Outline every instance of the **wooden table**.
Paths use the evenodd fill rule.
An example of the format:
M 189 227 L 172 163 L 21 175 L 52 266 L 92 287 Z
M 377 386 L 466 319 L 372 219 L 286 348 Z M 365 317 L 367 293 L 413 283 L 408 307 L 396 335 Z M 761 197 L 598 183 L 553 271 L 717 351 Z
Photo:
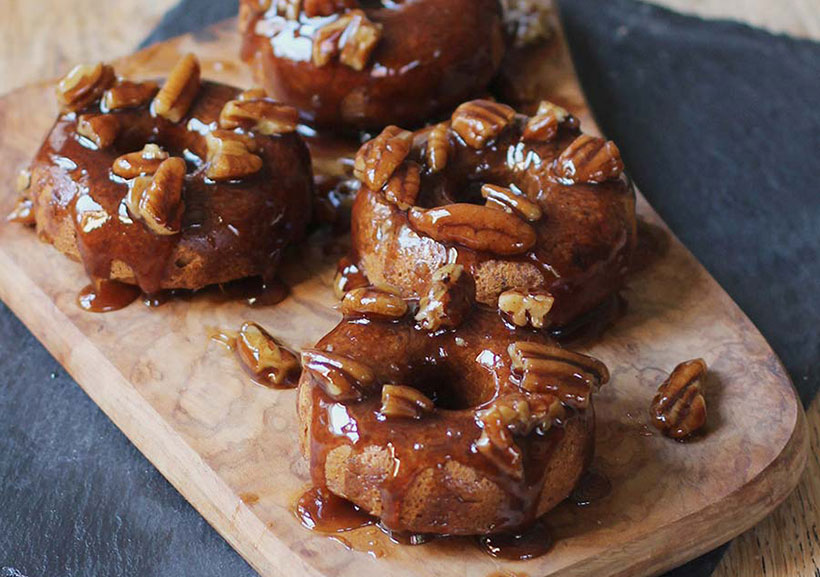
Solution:
M 74 63 L 114 58 L 132 51 L 177 0 L 154 0 L 150 2 L 123 0 L 102 3 L 91 0 L 6 0 L 4 17 L 0 22 L 0 94 L 25 84 L 58 76 Z M 803 480 L 793 495 L 767 519 L 734 541 L 715 573 L 715 577 L 740 576 L 764 574 L 771 577 L 815 577 L 820 574 L 820 539 L 817 534 L 820 517 L 820 396 L 807 411 L 812 444 L 812 451 Z M 779 32 L 820 41 L 820 13 L 817 9 L 817 0 L 785 0 L 773 3 L 763 0 L 655 0 L 679 11 L 712 17 L 736 19 Z

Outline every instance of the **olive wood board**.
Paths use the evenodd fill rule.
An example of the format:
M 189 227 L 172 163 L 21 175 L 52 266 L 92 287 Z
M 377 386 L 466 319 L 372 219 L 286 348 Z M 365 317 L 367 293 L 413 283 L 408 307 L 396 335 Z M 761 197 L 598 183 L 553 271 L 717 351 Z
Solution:
M 661 573 L 717 546 L 754 525 L 780 503 L 796 485 L 806 460 L 808 447 L 804 411 L 781 363 L 752 323 L 639 196 L 641 267 L 623 291 L 628 311 L 603 336 L 583 347 L 609 365 L 613 380 L 598 393 L 595 468 L 612 482 L 609 495 L 584 507 L 565 502 L 546 517 L 556 542 L 548 555 L 529 561 L 503 561 L 485 555 L 467 538 L 438 540 L 416 547 L 395 545 L 374 526 L 329 537 L 303 529 L 293 512 L 294 502 L 309 485 L 308 467 L 297 449 L 296 392 L 271 390 L 250 382 L 231 353 L 210 338 L 215 329 L 236 330 L 245 319 L 259 322 L 284 343 L 296 349 L 311 346 L 340 320 L 330 284 L 344 243 L 319 230 L 288 259 L 282 274 L 292 293 L 284 302 L 269 308 L 251 308 L 239 301 L 217 303 L 207 298 L 177 299 L 151 310 L 137 302 L 117 313 L 89 314 L 76 305 L 77 293 L 88 282 L 81 265 L 67 260 L 23 226 L 0 221 L 0 296 L 127 436 L 243 557 L 263 576 L 508 576 L 649 575 Z M 24 87 L 0 99 L 0 212 L 9 213 L 15 201 L 14 176 L 33 156 L 57 113 L 51 82 Z M 165 75 L 181 53 L 193 51 L 202 59 L 204 76 L 244 86 L 252 83 L 244 66 L 237 62 L 239 38 L 232 20 L 202 32 L 161 43 L 115 63 L 119 74 L 145 78 Z M 706 435 L 681 444 L 659 435 L 649 424 L 648 407 L 657 386 L 679 361 L 702 356 L 711 368 L 705 387 L 709 413 Z M 522 66 L 532 66 L 517 96 L 535 101 L 542 97 L 562 103 L 579 116 L 586 131 L 596 131 L 559 30 L 532 65 L 517 60 L 507 66 L 505 76 L 520 74 Z

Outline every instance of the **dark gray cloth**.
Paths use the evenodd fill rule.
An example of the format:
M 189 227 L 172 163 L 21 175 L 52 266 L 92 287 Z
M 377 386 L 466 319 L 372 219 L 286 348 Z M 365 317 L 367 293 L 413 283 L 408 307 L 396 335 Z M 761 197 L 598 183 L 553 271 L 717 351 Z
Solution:
M 569 39 L 587 95 L 604 131 L 619 144 L 631 174 L 657 210 L 756 323 L 784 361 L 806 403 L 817 391 L 820 354 L 816 300 L 820 275 L 820 187 L 817 182 L 820 145 L 820 45 L 773 35 L 734 23 L 706 22 L 627 0 L 563 0 L 561 4 Z M 33 577 L 127 575 L 198 576 L 250 575 L 254 573 L 116 429 L 4 306 L 0 304 L 0 519 L 0 577 Z M 167 14 L 147 43 L 197 29 L 235 14 L 236 2 L 220 0 L 186 0 Z M 723 547 L 669 574 L 677 577 L 709 575 L 723 553 Z

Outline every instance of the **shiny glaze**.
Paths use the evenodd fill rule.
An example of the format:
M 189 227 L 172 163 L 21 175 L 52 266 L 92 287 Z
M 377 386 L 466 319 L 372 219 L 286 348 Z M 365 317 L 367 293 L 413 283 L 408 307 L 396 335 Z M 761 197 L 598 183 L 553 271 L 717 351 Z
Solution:
M 549 529 L 543 521 L 539 520 L 525 529 L 520 531 L 482 536 L 476 540 L 482 551 L 493 557 L 508 560 L 521 561 L 535 558 L 544 555 L 551 549 L 553 542 Z
M 290 21 L 275 14 L 275 6 L 266 13 L 259 13 L 256 0 L 241 0 L 240 25 L 244 27 L 241 57 L 252 65 L 256 78 L 272 96 L 300 108 L 305 121 L 315 126 L 352 129 L 377 128 L 390 124 L 417 126 L 482 91 L 494 76 L 504 54 L 504 41 L 500 9 L 497 0 L 411 0 L 406 2 L 368 1 L 360 3 L 369 18 L 382 26 L 382 37 L 365 69 L 360 72 L 336 62 L 318 68 L 311 60 L 314 33 L 319 27 L 334 20 L 337 16 Z
M 116 311 L 125 308 L 140 297 L 141 292 L 138 287 L 115 281 L 99 280 L 88 285 L 81 290 L 77 298 L 78 306 L 85 311 L 97 313 Z
M 237 344 L 238 332 L 224 329 L 211 328 L 208 332 L 208 338 L 234 354 L 237 362 L 242 370 L 250 379 L 254 383 L 269 389 L 282 390 L 287 390 L 296 388 L 300 374 L 290 375 L 280 382 L 277 382 L 272 373 L 263 371 L 256 372 L 244 362 L 239 352 Z M 278 341 L 277 345 L 282 346 Z
M 205 82 L 188 115 L 178 125 L 150 115 L 147 107 L 114 111 L 124 129 L 112 147 L 95 151 L 77 132 L 77 113 L 61 114 L 32 163 L 32 194 L 36 209 L 39 235 L 82 262 L 91 279 L 115 279 L 138 285 L 145 294 L 155 295 L 164 289 L 196 289 L 207 284 L 232 281 L 240 271 L 271 277 L 285 245 L 302 235 L 309 211 L 311 191 L 309 154 L 297 134 L 258 138 L 264 165 L 260 173 L 244 180 L 217 184 L 205 178 L 205 132 L 215 127 L 222 105 L 239 93 L 235 88 Z M 185 157 L 188 167 L 183 194 L 185 209 L 181 234 L 169 236 L 154 235 L 140 222 L 132 219 L 124 204 L 128 184 L 110 171 L 113 161 L 122 154 L 141 149 L 146 142 L 157 142 L 172 155 Z M 208 283 L 194 285 L 185 270 L 195 260 L 197 279 L 208 278 Z M 96 104 L 84 113 L 99 112 Z M 197 259 L 207 252 L 208 258 Z
M 399 287 L 405 297 L 418 297 L 424 290 L 431 273 L 446 262 L 454 260 L 473 272 L 495 260 L 527 264 L 539 279 L 533 288 L 545 289 L 556 299 L 550 314 L 550 328 L 562 327 L 597 306 L 621 287 L 628 270 L 636 239 L 634 190 L 626 178 L 599 184 L 564 184 L 551 177 L 549 167 L 579 133 L 568 124 L 560 128 L 557 139 L 547 142 L 522 142 L 521 133 L 525 117 L 519 117 L 496 141 L 479 150 L 468 147 L 456 136 L 450 135 L 450 159 L 444 171 L 437 173 L 422 171 L 421 191 L 416 205 L 426 208 L 439 207 L 443 211 L 453 202 L 485 203 L 479 192 L 482 184 L 515 185 L 529 198 L 538 202 L 544 213 L 543 218 L 533 224 L 538 238 L 534 248 L 521 255 L 502 257 L 456 245 L 446 245 L 416 232 L 409 222 L 407 214 L 385 200 L 381 193 L 364 188 L 354 204 L 351 229 L 354 247 L 364 270 L 372 282 L 385 282 Z M 427 134 L 419 132 L 409 159 L 420 162 Z M 498 294 L 479 295 L 479 300 L 493 306 Z
M 377 520 L 349 501 L 330 492 L 323 488 L 313 487 L 300 496 L 296 504 L 295 511 L 296 516 L 306 528 L 323 533 L 333 533 L 344 532 L 374 524 Z

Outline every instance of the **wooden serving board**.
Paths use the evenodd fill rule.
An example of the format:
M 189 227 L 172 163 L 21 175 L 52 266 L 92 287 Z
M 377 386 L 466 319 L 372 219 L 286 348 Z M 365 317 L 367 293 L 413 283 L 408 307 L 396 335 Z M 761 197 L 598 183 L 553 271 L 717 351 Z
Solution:
M 111 419 L 197 509 L 262 575 L 423 577 L 451 575 L 488 576 L 653 575 L 687 561 L 751 527 L 782 501 L 796 484 L 805 463 L 808 443 L 802 407 L 780 362 L 753 325 L 640 196 L 642 270 L 635 274 L 624 294 L 629 303 L 627 315 L 587 350 L 609 364 L 613 380 L 597 396 L 598 432 L 594 468 L 608 477 L 613 487 L 610 495 L 585 507 L 565 503 L 547 517 L 557 543 L 548 555 L 531 561 L 509 563 L 484 555 L 467 539 L 440 540 L 418 547 L 394 545 L 374 527 L 329 537 L 306 531 L 293 515 L 293 503 L 308 485 L 308 467 L 298 452 L 295 392 L 268 390 L 249 382 L 232 355 L 208 337 L 216 329 L 236 329 L 244 320 L 256 320 L 293 348 L 310 346 L 338 322 L 330 286 L 336 261 L 344 248 L 321 232 L 294 253 L 283 274 L 293 294 L 278 306 L 258 310 L 238 302 L 216 303 L 206 298 L 175 300 L 150 311 L 138 303 L 115 313 L 96 315 L 83 312 L 74 304 L 79 289 L 88 282 L 80 265 L 69 261 L 22 226 L 0 222 L 0 295 Z M 13 177 L 32 157 L 57 113 L 51 84 L 26 87 L 0 99 L 0 213 L 8 213 L 14 204 Z M 700 356 L 708 362 L 708 434 L 686 445 L 663 438 L 648 426 L 648 405 L 658 384 L 679 361 Z M 205 77 L 246 86 L 251 80 L 236 59 L 239 39 L 232 21 L 204 32 L 156 45 L 116 64 L 120 74 L 151 78 L 166 73 L 180 54 L 191 50 L 201 56 Z M 587 131 L 593 126 L 562 38 L 548 46 L 537 75 L 523 88 L 532 98 L 543 97 L 565 104 L 581 117 Z

